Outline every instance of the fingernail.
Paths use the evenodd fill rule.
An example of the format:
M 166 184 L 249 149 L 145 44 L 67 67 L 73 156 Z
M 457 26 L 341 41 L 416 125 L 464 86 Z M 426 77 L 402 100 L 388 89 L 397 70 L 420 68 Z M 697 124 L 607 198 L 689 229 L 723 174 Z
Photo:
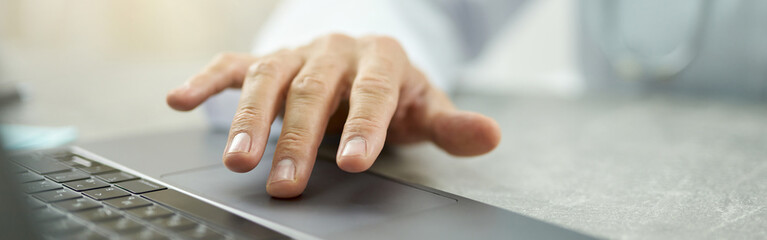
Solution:
M 250 137 L 247 133 L 243 132 L 240 132 L 234 137 L 230 146 L 228 150 L 227 149 L 227 153 L 242 152 L 249 152 L 250 146 Z
M 283 159 L 278 162 L 275 167 L 272 174 L 272 178 L 270 182 L 277 182 L 287 180 L 294 181 L 295 173 L 296 169 L 292 159 Z
M 358 155 L 365 156 L 366 154 L 366 142 L 363 138 L 359 137 L 356 137 L 346 142 L 343 150 L 341 156 L 351 156 Z

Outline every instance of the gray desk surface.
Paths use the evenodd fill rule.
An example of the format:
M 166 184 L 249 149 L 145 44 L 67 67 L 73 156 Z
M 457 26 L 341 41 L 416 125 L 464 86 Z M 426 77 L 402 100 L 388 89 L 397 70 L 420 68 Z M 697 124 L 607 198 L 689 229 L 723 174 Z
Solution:
M 599 99 L 565 100 L 538 98 L 496 98 L 466 96 L 457 98 L 459 106 L 488 114 L 498 120 L 502 127 L 503 137 L 500 145 L 492 154 L 468 159 L 453 158 L 428 145 L 400 148 L 394 151 L 396 157 L 375 163 L 375 172 L 437 188 L 598 236 L 617 239 L 696 239 L 707 238 L 740 239 L 767 238 L 767 105 L 763 104 L 655 97 L 636 99 Z
M 376 162 L 373 170 L 381 174 L 460 195 L 597 236 L 615 239 L 632 239 L 767 238 L 767 108 L 765 104 L 658 97 L 627 99 L 612 98 L 569 100 L 550 98 L 466 96 L 456 97 L 457 105 L 495 117 L 502 126 L 503 138 L 499 147 L 493 153 L 473 158 L 457 158 L 449 156 L 430 144 L 392 148 L 389 156 Z M 79 109 L 77 104 L 64 106 L 54 101 L 39 101 L 33 103 L 35 114 L 25 113 L 30 116 L 52 116 L 44 112 L 71 112 L 68 118 L 35 118 L 30 124 L 76 124 L 88 142 L 99 136 L 114 137 L 123 133 L 109 129 L 154 131 L 171 119 L 193 121 L 192 127 L 200 127 L 201 116 L 197 114 L 182 115 L 169 110 L 155 111 L 154 119 L 164 119 L 160 124 L 147 119 L 138 106 L 125 113 L 119 109 L 103 108 L 105 114 L 78 116 L 94 109 Z M 148 98 L 143 105 L 156 109 L 164 102 Z M 109 118 L 118 118 L 133 125 L 105 122 Z

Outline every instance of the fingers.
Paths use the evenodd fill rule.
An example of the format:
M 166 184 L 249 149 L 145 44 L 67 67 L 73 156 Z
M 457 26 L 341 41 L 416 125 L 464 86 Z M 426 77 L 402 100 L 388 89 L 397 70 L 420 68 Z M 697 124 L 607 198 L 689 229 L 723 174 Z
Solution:
M 496 147 L 500 140 L 501 134 L 497 123 L 490 118 L 477 113 L 462 111 L 455 108 L 446 94 L 429 84 L 424 75 L 415 68 L 411 67 L 406 84 L 403 85 L 397 111 L 390 126 L 387 141 L 399 143 L 411 143 L 426 140 L 430 140 L 450 154 L 461 156 L 473 156 L 487 153 Z
M 436 118 L 432 127 L 433 136 L 432 141 L 436 143 L 440 148 L 453 155 L 462 156 L 475 156 L 490 152 L 499 144 L 501 136 L 500 129 L 498 125 L 492 118 L 476 113 L 464 111 L 456 111 L 454 112 L 441 115 Z
M 383 37 L 370 37 L 357 40 L 343 35 L 331 35 L 292 51 L 284 50 L 264 57 L 256 58 L 249 55 L 225 54 L 215 59 L 204 71 L 193 77 L 183 86 L 171 91 L 167 98 L 168 104 L 177 110 L 191 110 L 213 95 L 231 87 L 242 87 L 242 95 L 231 127 L 223 161 L 228 168 L 236 172 L 245 172 L 255 168 L 263 155 L 271 125 L 278 113 L 284 109 L 284 120 L 282 132 L 277 144 L 267 185 L 267 192 L 274 197 L 286 198 L 298 196 L 303 192 L 309 179 L 319 145 L 324 135 L 329 119 L 337 109 L 341 100 L 348 96 L 348 110 L 337 155 L 337 165 L 347 172 L 360 172 L 369 169 L 381 151 L 389 133 L 408 142 L 431 140 L 453 155 L 477 155 L 493 150 L 500 140 L 498 124 L 484 115 L 456 110 L 445 94 L 430 85 L 424 76 L 411 66 L 403 49 L 395 40 Z
M 385 38 L 373 38 L 364 42 L 361 50 L 362 56 L 359 61 L 356 78 L 352 84 L 349 102 L 349 114 L 345 123 L 337 156 L 337 163 L 340 168 L 348 172 L 359 172 L 367 170 L 373 163 L 383 147 L 386 137 L 387 129 L 397 106 L 400 83 L 406 66 L 408 66 L 408 61 L 402 49 L 393 39 Z
M 447 106 L 441 103 L 449 102 L 448 97 L 442 92 L 437 89 L 433 88 L 427 94 L 429 104 L 427 111 L 431 113 L 425 118 L 425 128 L 429 130 L 431 139 L 435 144 L 447 152 L 454 155 L 461 156 L 473 156 L 483 154 L 491 151 L 499 144 L 501 136 L 501 131 L 499 125 L 492 118 L 476 113 L 458 110 L 451 106 Z
M 237 172 L 246 172 L 255 168 L 262 156 L 267 142 L 271 124 L 280 110 L 290 81 L 302 64 L 302 58 L 297 54 L 291 51 L 281 51 L 269 56 L 264 57 L 254 63 L 249 69 L 242 86 L 242 92 L 236 113 L 229 132 L 229 138 L 223 159 L 225 165 L 231 170 Z
M 168 105 L 177 110 L 186 111 L 193 109 L 199 105 L 211 96 L 220 92 L 229 87 L 240 87 L 249 65 L 256 60 L 256 58 L 246 54 L 225 53 L 218 56 L 201 72 L 191 78 L 183 85 L 169 92 L 166 99 Z
M 316 153 L 325 131 L 328 120 L 338 104 L 342 81 L 349 67 L 350 52 L 347 47 L 354 42 L 352 38 L 339 36 L 333 36 L 318 45 L 315 55 L 308 58 L 305 65 L 293 81 L 288 92 L 282 131 L 276 147 L 272 168 L 267 185 L 267 192 L 274 197 L 285 198 L 298 196 L 303 192 L 309 179 L 316 157 Z

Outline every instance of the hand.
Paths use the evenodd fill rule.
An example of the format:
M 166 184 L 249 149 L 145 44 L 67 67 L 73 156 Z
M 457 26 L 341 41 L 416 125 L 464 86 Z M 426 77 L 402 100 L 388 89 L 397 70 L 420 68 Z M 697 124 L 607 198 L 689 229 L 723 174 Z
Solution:
M 348 172 L 362 172 L 371 167 L 386 142 L 407 143 L 430 140 L 451 154 L 465 156 L 482 154 L 490 151 L 500 142 L 500 129 L 495 121 L 483 115 L 457 110 L 443 92 L 431 85 L 424 75 L 410 63 L 403 49 L 397 41 L 389 37 L 373 36 L 354 38 L 338 34 L 332 34 L 317 39 L 310 44 L 291 50 L 283 50 L 259 57 L 246 54 L 222 54 L 214 59 L 212 63 L 182 86 L 169 92 L 166 102 L 175 109 L 185 111 L 195 108 L 208 98 L 227 88 L 243 88 L 238 108 L 230 129 L 228 142 L 223 158 L 224 163 L 231 171 L 244 172 L 252 170 L 259 163 L 268 139 L 271 123 L 284 110 L 283 128 L 277 144 L 266 191 L 274 197 L 287 198 L 300 195 L 305 188 L 315 161 L 317 149 L 326 132 L 341 132 L 341 142 L 336 159 L 339 167 Z

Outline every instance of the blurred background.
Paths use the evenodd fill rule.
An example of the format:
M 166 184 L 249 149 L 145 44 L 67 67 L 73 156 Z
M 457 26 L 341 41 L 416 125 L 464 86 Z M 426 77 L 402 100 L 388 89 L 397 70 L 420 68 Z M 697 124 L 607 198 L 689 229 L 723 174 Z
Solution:
M 599 236 L 621 239 L 765 238 L 767 213 L 767 137 L 767 43 L 767 1 L 646 0 L 642 1 L 596 0 L 544 0 L 527 2 L 462 70 L 463 81 L 455 88 L 474 95 L 455 96 L 461 107 L 487 114 L 501 121 L 504 139 L 494 152 L 480 157 L 457 160 L 429 144 L 401 148 L 407 158 L 377 163 L 373 170 L 395 178 L 439 189 Z M 129 135 L 207 126 L 207 118 L 201 109 L 186 113 L 173 111 L 165 104 L 165 93 L 197 72 L 218 52 L 251 52 L 255 38 L 280 2 L 276 0 L 247 1 L 243 0 L 0 0 L 0 93 L 20 88 L 23 104 L 11 105 L 3 121 L 31 126 L 57 127 L 55 131 L 42 131 L 59 142 L 75 139 L 86 142 Z M 586 99 L 584 92 L 594 86 L 605 87 L 613 93 L 672 92 L 661 97 L 651 94 L 626 94 L 618 98 Z M 642 71 L 662 76 L 643 80 Z M 6 131 L 28 136 L 30 131 Z
M 206 1 L 198 0 L 85 0 L 79 1 L 51 0 L 0 0 L 0 81 L 6 89 L 19 82 L 25 92 L 27 106 L 8 116 L 12 122 L 48 126 L 75 126 L 79 131 L 79 140 L 85 141 L 133 133 L 149 132 L 161 129 L 169 130 L 205 125 L 205 117 L 199 109 L 190 114 L 172 111 L 165 103 L 165 93 L 201 69 L 216 53 L 225 51 L 250 52 L 255 35 L 279 1 L 275 0 L 252 1 L 238 0 Z M 529 4 L 513 24 L 504 27 L 503 36 L 475 61 L 477 65 L 466 70 L 484 76 L 474 79 L 469 89 L 480 91 L 513 91 L 571 95 L 578 92 L 580 86 L 578 77 L 574 73 L 573 28 L 574 2 L 562 0 L 544 0 Z M 497 75 L 510 76 L 518 81 L 496 81 Z M 497 68 L 498 58 L 505 58 L 506 67 Z M 516 54 L 504 56 L 498 52 Z M 503 47 L 505 51 L 494 51 Z
M 2 0 L 0 4 L 0 81 L 6 89 L 13 83 L 21 83 L 26 97 L 26 107 L 7 116 L 12 122 L 28 124 L 54 126 L 75 126 L 81 135 L 80 140 L 89 140 L 129 133 L 137 133 L 163 129 L 175 129 L 204 125 L 204 116 L 196 111 L 191 114 L 173 112 L 165 103 L 165 93 L 203 67 L 217 52 L 226 51 L 248 52 L 255 34 L 277 1 L 254 1 L 234 0 L 212 1 L 184 0 L 46 1 Z

